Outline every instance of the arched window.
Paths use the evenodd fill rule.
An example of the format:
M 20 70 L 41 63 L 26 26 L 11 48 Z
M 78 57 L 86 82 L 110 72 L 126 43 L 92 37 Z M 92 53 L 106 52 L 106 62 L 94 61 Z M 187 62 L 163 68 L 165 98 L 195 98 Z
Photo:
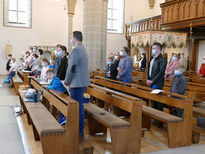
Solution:
M 107 25 L 107 31 L 113 33 L 123 33 L 124 23 L 124 0 L 109 0 L 108 4 L 108 8 Z
M 19 27 L 23 27 L 30 28 L 31 26 L 31 6 L 32 0 L 4 0 L 4 26 Z

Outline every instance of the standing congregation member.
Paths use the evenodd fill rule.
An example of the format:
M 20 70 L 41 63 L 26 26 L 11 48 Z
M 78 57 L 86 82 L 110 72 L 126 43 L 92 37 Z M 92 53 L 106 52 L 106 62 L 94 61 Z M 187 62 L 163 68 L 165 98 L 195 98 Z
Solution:
M 61 45 L 59 44 L 57 45 L 56 46 L 56 51 L 55 49 L 54 53 L 56 56 L 55 63 L 55 67 L 54 71 L 55 69 L 55 74 L 57 74 L 60 63 L 62 58 L 61 57 L 61 52 L 60 54 L 61 50 L 60 52 L 61 48 L 60 50 Z
M 118 74 L 118 72 L 117 67 L 118 69 L 119 62 L 121 58 L 119 55 L 119 53 L 117 53 L 116 55 L 115 53 L 113 64 L 112 64 L 109 72 L 108 73 L 109 78 L 113 80 L 116 80 L 116 78 Z
M 187 63 L 188 59 L 184 56 L 184 52 L 183 54 L 182 52 L 179 60 L 180 64 L 184 66 L 185 68 L 185 72 L 187 69 Z
M 168 79 L 172 79 L 171 80 L 175 77 L 174 76 L 175 67 L 180 64 L 178 55 L 176 54 L 174 54 L 172 58 L 172 61 L 167 65 L 165 73 L 165 77 Z
M 186 91 L 187 83 L 187 82 L 184 76 L 185 68 L 183 65 L 177 65 L 174 72 L 174 77 L 171 87 L 170 92 L 182 95 L 184 95 Z M 174 108 L 175 109 L 171 108 L 172 110 L 171 115 L 172 113 L 175 115 L 182 118 L 183 117 L 183 113 L 182 109 Z M 176 112 L 172 112 L 174 111 Z
M 10 68 L 11 68 L 10 63 L 11 62 L 12 54 L 8 54 L 8 60 L 6 64 L 6 71 L 9 72 Z
M 51 55 L 50 58 L 50 62 L 49 69 L 54 69 L 55 71 L 55 64 L 56 56 L 55 55 Z
M 122 56 L 121 61 L 120 59 L 119 65 L 117 69 L 118 70 L 118 74 L 117 78 L 118 80 L 126 83 L 130 83 L 131 79 L 132 79 L 133 63 L 132 59 L 129 55 L 128 57 L 128 51 L 129 51 L 127 47 L 123 47 L 121 51 L 120 52 L 120 56 Z
M 146 55 L 147 54 L 143 53 L 142 54 L 139 64 L 139 69 L 141 70 L 145 70 L 146 68 L 146 64 L 147 66 L 146 62 L 147 64 Z
M 67 48 L 65 46 L 61 46 L 59 51 L 59 55 L 61 58 L 60 64 L 58 68 L 57 75 L 57 77 L 61 80 L 65 80 L 66 72 L 68 65 L 67 50 Z
M 105 74 L 104 77 L 106 78 L 110 78 L 110 73 L 109 73 L 112 65 L 113 63 L 113 59 L 114 58 L 110 57 L 108 59 L 107 65 L 105 70 Z
M 167 62 L 165 58 L 164 59 L 161 53 L 162 49 L 162 45 L 159 43 L 155 43 L 152 47 L 152 56 L 149 62 L 148 67 L 147 76 L 147 80 L 146 82 L 149 87 L 156 89 L 162 89 L 164 85 L 164 79 L 165 73 Z M 154 104 L 154 108 L 155 108 L 161 111 L 163 110 L 163 104 L 157 102 L 155 103 Z
M 70 88 L 71 97 L 75 100 L 79 102 L 79 131 L 81 136 L 84 136 L 84 105 L 83 107 L 84 94 L 86 87 L 89 86 L 90 82 L 89 72 L 88 63 L 88 55 L 86 50 L 83 44 L 82 45 L 83 38 L 82 34 L 80 31 L 77 31 L 73 32 L 73 37 L 71 41 L 71 45 L 74 47 L 71 52 L 69 59 L 69 63 L 66 75 L 65 82 L 64 80 L 65 85 L 69 86 Z
M 199 73 L 201 77 L 205 77 L 205 57 L 204 57 L 200 68 Z
M 45 81 L 46 81 L 47 77 L 47 72 L 49 68 L 49 61 L 45 58 L 43 58 L 42 61 L 42 66 L 40 78 Z

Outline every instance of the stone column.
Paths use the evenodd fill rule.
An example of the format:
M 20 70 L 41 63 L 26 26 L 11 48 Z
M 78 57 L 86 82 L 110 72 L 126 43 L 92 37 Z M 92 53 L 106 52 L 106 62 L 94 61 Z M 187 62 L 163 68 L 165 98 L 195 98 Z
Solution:
M 72 50 L 72 46 L 70 44 L 70 40 L 72 39 L 73 27 L 73 20 L 74 12 L 68 12 L 68 51 L 70 52 Z
M 103 69 L 105 68 L 106 62 L 106 58 L 107 38 L 107 0 L 84 0 L 84 7 L 83 14 L 84 12 L 83 21 L 83 26 L 84 44 L 88 52 L 89 56 L 89 66 L 90 70 Z
M 73 27 L 73 18 L 76 4 L 76 0 L 67 0 L 68 10 L 68 51 L 71 51 L 72 50 L 72 46 L 70 45 L 70 41 L 72 37 Z

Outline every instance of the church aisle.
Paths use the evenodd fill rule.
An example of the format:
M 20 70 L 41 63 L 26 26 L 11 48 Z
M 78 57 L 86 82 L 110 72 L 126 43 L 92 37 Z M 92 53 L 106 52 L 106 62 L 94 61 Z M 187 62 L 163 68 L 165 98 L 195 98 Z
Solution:
M 0 153 L 3 154 L 28 154 L 24 148 L 23 141 L 22 143 L 22 138 L 18 125 L 18 123 L 15 112 L 14 107 L 20 105 L 18 98 L 18 97 L 13 95 L 13 91 L 11 90 L 7 87 L 1 87 L 0 90 L 0 111 L 1 115 L 0 122 Z

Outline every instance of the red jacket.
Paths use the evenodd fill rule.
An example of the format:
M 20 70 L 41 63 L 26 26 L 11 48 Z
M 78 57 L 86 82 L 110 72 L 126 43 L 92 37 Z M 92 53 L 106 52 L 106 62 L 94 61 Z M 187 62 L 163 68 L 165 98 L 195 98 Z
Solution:
M 200 76 L 205 77 L 205 64 L 202 64 L 200 69 L 199 72 Z

